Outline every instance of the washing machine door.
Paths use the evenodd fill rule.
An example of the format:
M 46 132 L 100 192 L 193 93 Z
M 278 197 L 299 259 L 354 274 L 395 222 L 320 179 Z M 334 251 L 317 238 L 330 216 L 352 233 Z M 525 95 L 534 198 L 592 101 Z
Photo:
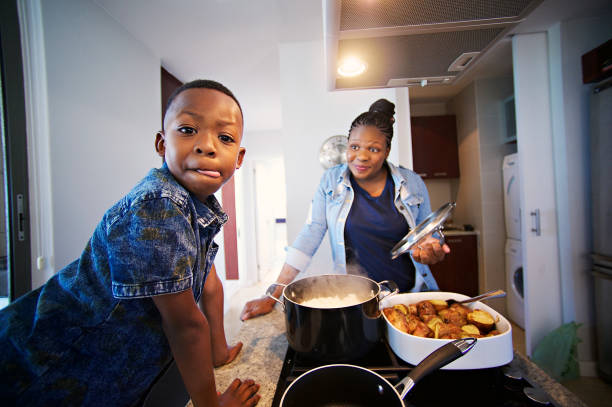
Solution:
M 507 308 L 509 318 L 515 323 L 524 329 L 524 322 L 525 318 L 524 313 L 524 282 L 521 246 L 521 242 L 509 238 L 506 242 L 506 275 L 507 297 Z

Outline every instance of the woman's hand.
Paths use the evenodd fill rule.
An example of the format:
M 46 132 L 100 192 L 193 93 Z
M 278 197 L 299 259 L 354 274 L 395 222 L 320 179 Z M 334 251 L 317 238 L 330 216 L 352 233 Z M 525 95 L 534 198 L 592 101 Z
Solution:
M 441 245 L 438 239 L 428 236 L 419 242 L 416 247 L 412 249 L 411 253 L 414 260 L 420 263 L 429 265 L 437 263 L 443 260 L 446 254 L 450 253 L 450 249 L 448 245 L 445 244 Z
M 258 299 L 252 300 L 246 303 L 241 313 L 240 318 L 243 321 L 255 317 L 266 314 L 272 311 L 276 302 L 272 299 L 268 297 L 263 297 Z

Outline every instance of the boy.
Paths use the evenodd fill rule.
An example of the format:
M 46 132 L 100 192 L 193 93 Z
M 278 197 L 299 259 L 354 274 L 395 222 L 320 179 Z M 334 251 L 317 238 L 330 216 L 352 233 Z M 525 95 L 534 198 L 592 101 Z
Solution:
M 0 399 L 15 405 L 79 405 L 130 406 L 142 403 L 151 385 L 174 358 L 195 406 L 254 406 L 259 401 L 258 386 L 252 380 L 234 381 L 225 393 L 217 396 L 212 368 L 233 361 L 243 344 L 228 347 L 223 328 L 223 290 L 212 263 L 218 248 L 212 239 L 228 218 L 213 195 L 241 165 L 246 150 L 240 146 L 243 128 L 242 110 L 235 96 L 224 86 L 214 81 L 198 80 L 182 85 L 170 96 L 162 130 L 156 134 L 155 147 L 165 164 L 159 169 L 154 169 L 127 195 L 106 212 L 80 258 L 51 278 L 45 285 L 21 298 L 0 312 Z

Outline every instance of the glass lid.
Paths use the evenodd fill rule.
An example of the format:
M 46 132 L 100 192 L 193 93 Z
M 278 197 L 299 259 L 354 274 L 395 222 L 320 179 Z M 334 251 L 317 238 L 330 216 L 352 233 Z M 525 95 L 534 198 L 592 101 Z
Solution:
M 437 232 L 441 232 L 444 223 L 457 204 L 454 202 L 449 202 L 440 207 L 438 210 L 432 213 L 418 225 L 414 228 L 399 242 L 391 249 L 391 258 L 394 259 L 400 255 L 408 251 L 420 241 L 431 233 Z

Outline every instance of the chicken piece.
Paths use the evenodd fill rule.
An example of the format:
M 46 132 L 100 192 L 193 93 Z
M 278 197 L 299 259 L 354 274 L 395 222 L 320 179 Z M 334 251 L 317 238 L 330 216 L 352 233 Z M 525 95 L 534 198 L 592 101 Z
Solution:
M 465 315 L 459 311 L 451 309 L 448 309 L 448 311 L 443 313 L 443 317 L 442 317 L 445 323 L 456 325 L 460 327 L 467 324 L 467 319 Z
M 438 338 L 443 339 L 460 339 L 462 334 L 461 328 L 456 325 L 445 323 L 441 323 L 436 326 L 438 329 Z
M 486 336 L 487 337 L 495 336 L 501 334 L 501 332 L 499 330 L 495 329 L 491 330 Z
M 415 315 L 408 315 L 406 318 L 408 329 L 408 333 L 413 334 L 413 333 L 417 328 L 422 321 Z
M 417 310 L 418 316 L 422 318 L 423 316 L 428 315 L 436 315 L 436 311 L 434 306 L 430 301 L 426 300 L 417 303 Z
M 450 306 L 450 309 L 461 313 L 462 314 L 467 318 L 467 314 L 468 314 L 473 311 L 468 307 L 464 305 L 455 303 Z
M 431 321 L 430 320 L 434 319 L 436 318 L 441 319 L 438 315 L 434 314 L 430 315 L 423 315 L 420 319 L 427 324 Z
M 405 315 L 400 311 L 393 307 L 388 308 L 383 308 L 383 312 L 388 321 L 396 328 L 403 332 L 409 333 L 409 329 L 407 320 Z
M 431 337 L 433 336 L 433 332 L 425 323 L 421 321 L 417 321 L 415 330 L 411 334 L 420 337 Z
M 414 315 L 418 315 L 417 307 L 416 304 L 409 304 L 408 309 L 410 314 Z

